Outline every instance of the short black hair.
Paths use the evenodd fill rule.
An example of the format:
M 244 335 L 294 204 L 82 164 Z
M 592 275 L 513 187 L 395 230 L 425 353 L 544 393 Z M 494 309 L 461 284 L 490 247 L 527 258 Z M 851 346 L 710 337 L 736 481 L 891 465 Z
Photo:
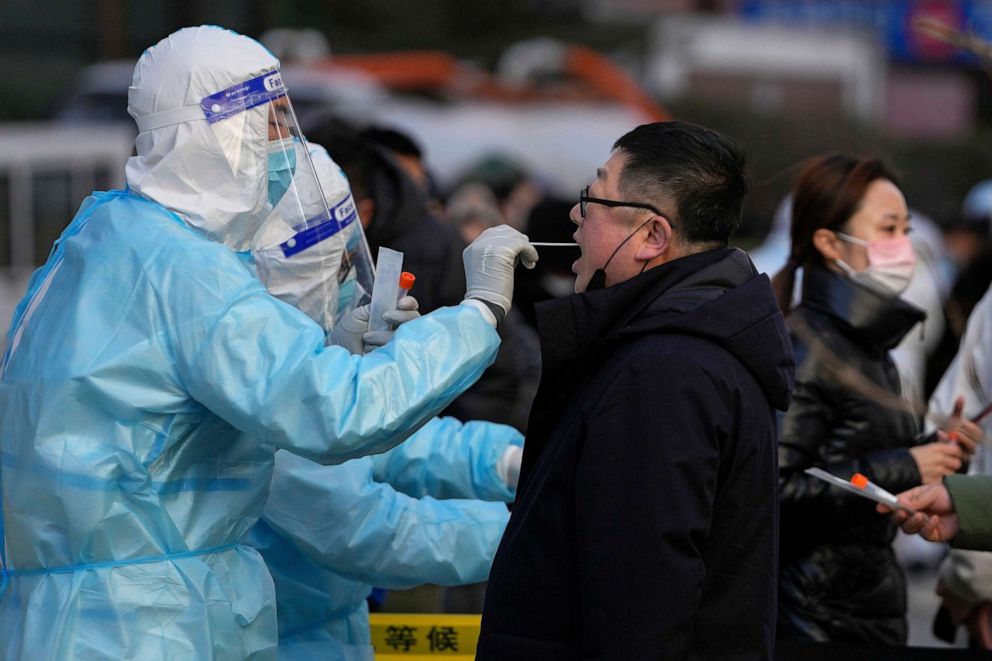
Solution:
M 661 210 L 675 214 L 670 220 L 686 243 L 720 243 L 725 245 L 742 220 L 744 198 L 749 188 L 744 172 L 746 160 L 745 154 L 736 141 L 713 130 L 686 122 L 670 121 L 641 125 L 621 137 L 614 145 L 614 151 L 622 151 L 627 157 L 618 185 L 626 198 L 660 205 L 659 200 L 666 200 L 670 208 Z
M 419 159 L 423 157 L 422 149 L 410 136 L 392 127 L 371 126 L 362 130 L 359 135 L 364 139 L 368 140 L 398 154 Z

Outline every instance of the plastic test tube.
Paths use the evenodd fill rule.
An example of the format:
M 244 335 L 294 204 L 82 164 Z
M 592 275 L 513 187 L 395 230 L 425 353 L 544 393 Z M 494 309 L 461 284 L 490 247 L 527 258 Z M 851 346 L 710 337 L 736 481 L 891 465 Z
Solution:
M 413 286 L 416 279 L 415 275 L 409 272 L 403 272 L 401 274 L 399 280 L 399 290 L 397 298 L 397 302 L 406 295 Z
M 389 324 L 383 318 L 383 314 L 391 310 L 395 309 L 398 298 L 400 277 L 402 271 L 403 253 L 380 246 L 376 267 L 376 277 L 373 287 L 370 308 L 369 330 L 389 330 Z
M 883 500 L 893 508 L 907 509 L 898 503 L 897 497 L 886 490 L 873 483 L 864 475 L 860 473 L 855 473 L 850 479 L 850 483 L 855 487 L 861 490 L 874 495 Z

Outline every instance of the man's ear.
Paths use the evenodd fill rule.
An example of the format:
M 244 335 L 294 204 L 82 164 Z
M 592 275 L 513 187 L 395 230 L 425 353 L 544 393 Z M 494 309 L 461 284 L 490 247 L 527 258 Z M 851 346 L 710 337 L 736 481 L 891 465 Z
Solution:
M 373 220 L 375 212 L 375 203 L 373 198 L 369 197 L 365 197 L 357 201 L 357 209 L 360 220 L 364 229 L 367 229 Z
M 668 220 L 663 216 L 655 216 L 645 226 L 648 231 L 646 240 L 639 246 L 634 256 L 636 260 L 650 262 L 660 256 L 670 253 L 673 245 L 673 230 Z
M 813 245 L 829 263 L 843 258 L 840 248 L 840 240 L 833 231 L 824 228 L 820 228 L 814 232 L 812 239 Z

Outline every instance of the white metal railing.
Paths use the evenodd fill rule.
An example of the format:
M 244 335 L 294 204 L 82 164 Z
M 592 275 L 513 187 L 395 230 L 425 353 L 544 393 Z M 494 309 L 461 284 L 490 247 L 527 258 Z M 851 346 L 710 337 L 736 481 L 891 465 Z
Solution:
M 108 173 L 110 188 L 123 185 L 123 168 L 133 146 L 134 128 L 124 124 L 69 126 L 50 123 L 0 124 L 0 177 L 7 177 L 9 187 L 8 208 L 0 211 L 0 218 L 6 217 L 9 227 L 10 244 L 7 248 L 10 265 L 15 268 L 28 268 L 35 265 L 37 220 L 35 207 L 36 181 L 39 175 L 68 175 L 71 203 L 67 210 L 66 224 L 81 201 L 95 187 L 98 173 Z

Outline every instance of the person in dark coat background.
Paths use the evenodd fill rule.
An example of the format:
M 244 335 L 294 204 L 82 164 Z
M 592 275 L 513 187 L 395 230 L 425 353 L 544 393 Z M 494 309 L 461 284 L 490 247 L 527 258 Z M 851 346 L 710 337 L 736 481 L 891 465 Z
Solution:
M 787 408 L 792 385 L 794 357 L 768 278 L 757 274 L 745 253 L 726 247 L 739 222 L 746 185 L 743 154 L 731 140 L 708 129 L 677 121 L 642 125 L 616 141 L 612 155 L 571 211 L 581 255 L 574 265 L 577 294 L 537 305 L 544 371 L 530 421 L 516 503 L 491 571 L 477 654 L 479 659 L 610 659 L 771 658 L 775 624 L 777 523 L 776 409 Z
M 891 546 L 896 526 L 877 513 L 873 504 L 827 484 L 803 472 L 814 465 L 847 480 L 858 472 L 893 494 L 923 483 L 934 483 L 957 470 L 973 451 L 980 432 L 973 423 L 961 422 L 959 442 L 922 442 L 917 415 L 900 396 L 900 379 L 889 353 L 926 314 L 898 297 L 913 275 L 913 250 L 908 236 L 911 226 L 907 205 L 892 173 L 877 159 L 832 155 L 810 159 L 799 173 L 793 192 L 791 255 L 785 268 L 773 279 L 782 311 L 790 309 L 795 271 L 803 267 L 802 302 L 787 315 L 798 362 L 794 398 L 782 424 L 779 452 L 782 526 L 778 636 L 782 639 L 904 645 L 907 639 L 905 579 Z
M 464 273 L 457 275 L 462 268 L 462 251 L 466 245 L 451 228 L 439 221 L 428 209 L 426 192 L 419 187 L 400 165 L 390 151 L 359 135 L 339 122 L 325 122 L 316 125 L 310 132 L 312 141 L 322 145 L 347 175 L 373 258 L 377 258 L 379 246 L 385 246 L 404 253 L 404 270 L 414 273 L 417 279 L 414 291 L 422 312 L 457 304 L 459 299 L 457 292 L 465 288 Z

